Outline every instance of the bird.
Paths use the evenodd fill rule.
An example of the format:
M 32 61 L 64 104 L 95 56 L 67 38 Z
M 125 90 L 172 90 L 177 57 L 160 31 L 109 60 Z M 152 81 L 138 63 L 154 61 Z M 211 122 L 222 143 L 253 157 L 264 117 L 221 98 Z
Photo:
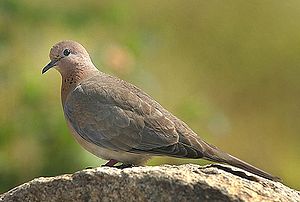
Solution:
M 116 163 L 123 163 L 118 168 L 123 168 L 145 164 L 147 160 L 154 156 L 165 156 L 181 158 L 200 159 L 200 158 L 223 164 L 227 164 L 247 171 L 251 173 L 270 180 L 279 181 L 280 179 L 227 153 L 208 143 L 204 140 L 185 123 L 163 107 L 149 95 L 134 85 L 118 78 L 105 73 L 97 69 L 86 50 L 80 43 L 70 40 L 64 40 L 55 44 L 51 49 L 49 54 L 50 62 L 42 70 L 42 75 L 53 67 L 60 72 L 62 78 L 61 91 L 61 101 L 65 118 L 71 133 L 82 147 L 99 158 L 109 160 L 104 166 L 117 167 Z

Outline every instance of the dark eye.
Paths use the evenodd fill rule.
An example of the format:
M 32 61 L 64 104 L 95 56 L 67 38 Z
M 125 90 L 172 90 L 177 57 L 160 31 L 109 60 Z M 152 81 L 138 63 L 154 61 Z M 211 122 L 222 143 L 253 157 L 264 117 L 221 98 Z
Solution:
M 65 49 L 63 52 L 64 55 L 67 56 L 71 53 L 69 49 Z

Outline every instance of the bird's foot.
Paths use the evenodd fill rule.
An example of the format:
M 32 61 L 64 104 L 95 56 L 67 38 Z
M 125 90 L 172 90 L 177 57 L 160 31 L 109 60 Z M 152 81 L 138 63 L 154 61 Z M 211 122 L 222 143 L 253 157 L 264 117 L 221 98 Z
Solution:
M 118 166 L 115 166 L 115 168 L 121 169 L 130 168 L 134 166 L 133 164 L 122 164 Z

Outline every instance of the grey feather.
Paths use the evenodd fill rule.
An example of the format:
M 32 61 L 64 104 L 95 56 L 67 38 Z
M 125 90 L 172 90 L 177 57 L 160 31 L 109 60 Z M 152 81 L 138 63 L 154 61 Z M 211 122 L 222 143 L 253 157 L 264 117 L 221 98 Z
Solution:
M 161 108 L 158 103 L 154 103 L 149 99 L 142 99 L 144 95 L 138 96 L 133 90 L 132 86 L 128 87 L 121 80 L 115 79 L 103 73 L 99 74 L 80 83 L 68 96 L 64 107 L 65 115 L 73 127 L 80 136 L 86 140 L 99 146 L 117 151 L 127 151 L 137 153 L 149 152 L 152 153 L 158 153 L 162 155 L 181 156 L 189 156 L 187 152 L 194 150 L 194 155 L 198 149 L 192 148 L 190 142 L 178 132 L 178 126 L 170 118 Z M 182 143 L 178 140 L 184 140 Z M 199 158 L 199 154 L 196 156 Z

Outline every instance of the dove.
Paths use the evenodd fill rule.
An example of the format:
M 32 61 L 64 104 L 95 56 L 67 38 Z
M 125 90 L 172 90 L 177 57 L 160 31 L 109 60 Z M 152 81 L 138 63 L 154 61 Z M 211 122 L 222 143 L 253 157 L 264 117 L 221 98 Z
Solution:
M 53 67 L 60 72 L 62 78 L 61 91 L 61 100 L 64 114 L 67 124 L 72 134 L 80 145 L 86 150 L 100 158 L 108 160 L 105 166 L 114 166 L 118 163 L 123 163 L 119 167 L 124 168 L 136 165 L 142 165 L 153 156 L 165 156 L 181 158 L 199 159 L 201 158 L 215 162 L 231 165 L 270 180 L 279 181 L 280 179 L 237 158 L 229 154 L 206 142 L 185 123 L 164 108 L 156 101 L 136 86 L 118 78 L 107 74 L 98 70 L 93 63 L 88 53 L 84 47 L 77 42 L 69 40 L 65 40 L 57 43 L 51 48 L 49 56 L 51 61 L 42 70 L 42 75 Z

